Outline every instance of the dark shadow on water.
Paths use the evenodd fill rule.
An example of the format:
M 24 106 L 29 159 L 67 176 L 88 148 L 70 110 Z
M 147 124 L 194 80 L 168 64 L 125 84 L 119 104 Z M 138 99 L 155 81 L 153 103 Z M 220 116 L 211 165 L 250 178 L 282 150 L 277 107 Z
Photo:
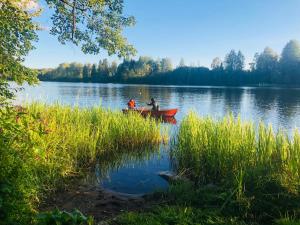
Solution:
M 164 145 L 159 145 L 156 150 L 142 149 L 144 150 L 135 150 L 137 153 L 129 153 L 123 156 L 116 156 L 112 158 L 112 156 L 102 156 L 102 157 L 96 167 L 96 176 L 99 184 L 102 188 L 111 190 L 117 192 L 132 194 L 144 194 L 153 192 L 157 190 L 167 189 L 168 183 L 157 174 L 161 171 L 165 171 L 170 169 L 170 164 L 168 147 Z

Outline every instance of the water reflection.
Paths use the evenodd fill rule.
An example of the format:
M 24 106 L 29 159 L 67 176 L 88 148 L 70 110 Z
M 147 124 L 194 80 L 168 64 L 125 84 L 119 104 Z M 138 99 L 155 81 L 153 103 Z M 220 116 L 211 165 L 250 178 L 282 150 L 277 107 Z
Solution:
M 211 116 L 217 118 L 222 117 L 229 112 L 241 116 L 242 120 L 252 120 L 256 125 L 261 121 L 272 124 L 275 130 L 280 127 L 285 129 L 291 134 L 294 128 L 300 129 L 300 89 L 274 88 L 255 88 L 199 87 L 158 86 L 136 85 L 106 84 L 41 82 L 40 86 L 32 87 L 25 86 L 25 90 L 19 93 L 16 103 L 22 103 L 25 101 L 43 101 L 47 103 L 59 102 L 63 104 L 74 105 L 78 105 L 82 107 L 88 107 L 98 105 L 118 111 L 126 107 L 126 104 L 130 98 L 134 98 L 137 102 L 137 106 L 145 106 L 152 96 L 159 102 L 161 109 L 166 108 L 178 108 L 179 110 L 174 120 L 164 121 L 173 124 L 179 124 L 182 119 L 188 112 L 192 110 L 203 116 Z M 102 164 L 98 168 L 98 178 L 102 177 L 101 182 L 104 187 L 117 191 L 131 193 L 143 193 L 166 187 L 167 183 L 156 174 L 160 171 L 170 169 L 170 161 L 168 151 L 156 150 L 152 151 L 134 151 L 136 154 L 114 155 L 113 153 L 107 156 L 107 160 L 101 159 Z M 176 130 L 178 126 L 166 125 L 171 127 L 170 132 L 172 135 Z
M 101 156 L 100 163 L 97 164 L 96 169 L 96 174 L 99 184 L 104 188 L 119 192 L 134 194 L 143 194 L 152 192 L 156 190 L 164 189 L 168 187 L 168 183 L 158 175 L 158 171 L 165 171 L 170 169 L 170 162 L 168 148 L 164 145 L 153 149 L 143 149 L 130 151 L 126 154 L 121 155 L 117 152 L 112 159 L 111 153 L 105 156 Z
M 300 89 L 282 88 L 246 88 L 210 87 L 148 86 L 150 85 L 144 85 L 98 84 L 84 83 L 73 83 L 41 82 L 40 86 L 32 87 L 25 86 L 25 90 L 19 93 L 18 101 L 22 102 L 25 100 L 29 101 L 36 100 L 44 101 L 48 103 L 59 102 L 65 104 L 76 105 L 87 107 L 97 105 L 116 110 L 120 110 L 126 107 L 126 103 L 130 98 L 134 98 L 139 106 L 145 106 L 152 96 L 159 102 L 161 108 L 179 108 L 176 118 L 179 124 L 185 114 L 192 110 L 201 115 L 208 115 L 218 118 L 223 116 L 231 111 L 234 115 L 241 115 L 241 119 L 254 121 L 256 124 L 260 121 L 272 124 L 275 129 L 282 127 L 290 132 L 295 128 L 300 129 L 300 109 Z

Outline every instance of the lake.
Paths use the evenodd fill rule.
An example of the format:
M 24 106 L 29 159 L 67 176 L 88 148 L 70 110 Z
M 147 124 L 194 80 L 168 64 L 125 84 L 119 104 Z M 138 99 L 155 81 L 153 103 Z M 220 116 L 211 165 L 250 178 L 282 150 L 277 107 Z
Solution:
M 145 106 L 151 97 L 155 98 L 159 104 L 161 108 L 178 108 L 180 112 L 176 115 L 177 125 L 165 125 L 171 127 L 171 130 L 176 130 L 182 119 L 189 111 L 193 111 L 203 116 L 211 116 L 214 118 L 220 118 L 229 113 L 233 113 L 236 116 L 240 116 L 242 120 L 250 120 L 257 124 L 262 121 L 273 126 L 274 130 L 280 128 L 285 130 L 290 134 L 296 129 L 300 129 L 300 89 L 296 88 L 244 87 L 224 87 L 168 86 L 135 85 L 113 84 L 77 83 L 54 82 L 42 82 L 37 86 L 33 86 L 23 85 L 24 89 L 18 93 L 16 101 L 17 104 L 34 101 L 41 101 L 49 104 L 58 102 L 64 104 L 83 107 L 100 106 L 114 110 L 119 110 L 126 108 L 128 100 L 133 97 L 136 101 L 138 106 Z M 112 190 L 134 194 L 150 192 L 158 188 L 165 188 L 169 184 L 157 175 L 158 171 L 170 170 L 170 163 L 167 148 L 163 146 L 159 155 L 155 154 L 144 162 L 139 162 L 129 161 L 120 168 L 111 171 L 107 177 L 101 180 L 101 185 Z

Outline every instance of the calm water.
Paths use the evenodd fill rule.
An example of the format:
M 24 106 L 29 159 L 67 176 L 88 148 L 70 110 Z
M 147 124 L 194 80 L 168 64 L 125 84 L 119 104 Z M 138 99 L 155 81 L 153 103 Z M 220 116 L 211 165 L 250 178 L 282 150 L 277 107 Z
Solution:
M 300 130 L 300 89 L 272 88 L 261 88 L 243 87 L 239 88 L 223 87 L 194 87 L 133 85 L 111 84 L 71 83 L 47 82 L 41 82 L 39 86 L 34 87 L 24 86 L 25 89 L 19 93 L 17 100 L 18 103 L 34 101 L 42 101 L 48 103 L 58 102 L 63 104 L 74 105 L 78 105 L 81 107 L 100 106 L 116 110 L 120 110 L 126 107 L 126 103 L 130 98 L 134 98 L 137 102 L 137 106 L 145 106 L 145 103 L 152 97 L 156 98 L 161 108 L 178 108 L 179 112 L 176 116 L 177 124 L 172 127 L 176 128 L 184 116 L 190 111 L 194 111 L 201 115 L 209 115 L 218 119 L 231 111 L 234 115 L 240 115 L 243 120 L 250 120 L 257 124 L 261 121 L 273 125 L 274 129 L 282 128 L 291 134 L 294 128 Z M 117 170 L 111 172 L 107 178 L 102 181 L 103 186 L 114 190 L 130 193 L 139 193 L 148 192 L 160 187 L 163 188 L 167 186 L 166 182 L 157 176 L 157 172 L 164 170 L 169 170 L 169 161 L 167 153 L 163 153 L 145 162 L 129 162 L 125 165 Z

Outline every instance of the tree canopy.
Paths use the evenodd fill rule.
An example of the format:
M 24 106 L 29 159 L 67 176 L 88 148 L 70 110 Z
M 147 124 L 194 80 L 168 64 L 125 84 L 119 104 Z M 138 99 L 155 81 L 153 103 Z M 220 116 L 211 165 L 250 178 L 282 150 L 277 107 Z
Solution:
M 262 53 L 256 56 L 255 63 L 255 67 L 257 71 L 264 73 L 275 71 L 277 69 L 279 56 L 278 55 L 274 50 L 268 47 L 266 47 Z
M 290 40 L 283 49 L 281 55 L 280 63 L 282 67 L 283 70 L 288 73 L 290 72 L 294 72 L 300 65 L 300 43 L 296 40 Z
M 130 45 L 122 34 L 124 27 L 135 25 L 135 19 L 131 16 L 127 17 L 123 15 L 123 0 L 46 0 L 49 7 L 54 9 L 54 13 L 51 18 L 53 22 L 51 30 L 51 34 L 55 35 L 61 43 L 71 42 L 80 47 L 84 53 L 97 54 L 103 49 L 107 51 L 109 55 L 115 54 L 121 57 L 128 57 L 135 54 L 136 50 Z M 37 9 L 33 10 L 32 6 L 38 3 L 33 0 L 5 0 L 0 3 L 0 24 L 1 28 L 0 33 L 0 98 L 5 99 L 13 95 L 8 90 L 7 80 L 12 80 L 21 83 L 25 81 L 32 83 L 37 81 L 36 77 L 37 73 L 23 65 L 24 57 L 34 48 L 33 44 L 38 38 L 36 32 L 40 27 L 33 22 L 33 18 L 40 15 L 41 10 Z
M 129 26 L 133 26 L 135 23 L 135 19 L 131 16 L 127 17 L 123 15 L 123 6 L 124 8 L 123 0 L 46 0 L 49 6 L 54 9 L 55 12 L 51 18 L 53 22 L 53 26 L 51 30 L 52 34 L 57 36 L 59 41 L 63 44 L 69 41 L 77 45 L 79 45 L 84 53 L 97 54 L 103 49 L 107 50 L 109 55 L 117 54 L 120 57 L 127 57 L 135 54 L 136 52 L 133 46 L 129 44 L 122 34 L 123 28 Z
M 214 58 L 211 65 L 211 69 L 199 66 L 185 66 L 182 58 L 177 66 L 174 70 L 171 60 L 167 58 L 159 59 L 155 59 L 146 56 L 142 56 L 137 59 L 124 59 L 119 65 L 115 62 L 110 63 L 107 59 L 100 60 L 98 65 L 93 65 L 87 64 L 82 67 L 78 66 L 78 70 L 83 70 L 73 75 L 68 68 L 71 64 L 65 67 L 65 73 L 59 70 L 60 67 L 52 70 L 40 71 L 39 79 L 44 80 L 73 81 L 96 82 L 118 82 L 156 84 L 195 85 L 288 85 L 300 85 L 300 64 L 295 53 L 298 45 L 293 44 L 292 47 L 284 47 L 282 55 L 293 55 L 283 59 L 273 50 L 268 46 L 260 53 L 256 53 L 250 68 L 245 68 L 245 59 L 242 52 L 232 50 L 226 55 L 224 60 L 218 57 Z M 294 65 L 294 67 L 284 67 L 283 61 L 288 65 Z M 291 46 L 290 41 L 286 46 Z M 78 77 L 78 74 L 82 74 L 82 77 Z M 223 61 L 225 66 L 223 69 Z
M 231 50 L 226 56 L 224 61 L 225 65 L 225 69 L 229 71 L 239 71 L 243 70 L 245 63 L 245 58 L 241 51 L 238 51 L 238 53 L 235 52 L 235 50 Z

